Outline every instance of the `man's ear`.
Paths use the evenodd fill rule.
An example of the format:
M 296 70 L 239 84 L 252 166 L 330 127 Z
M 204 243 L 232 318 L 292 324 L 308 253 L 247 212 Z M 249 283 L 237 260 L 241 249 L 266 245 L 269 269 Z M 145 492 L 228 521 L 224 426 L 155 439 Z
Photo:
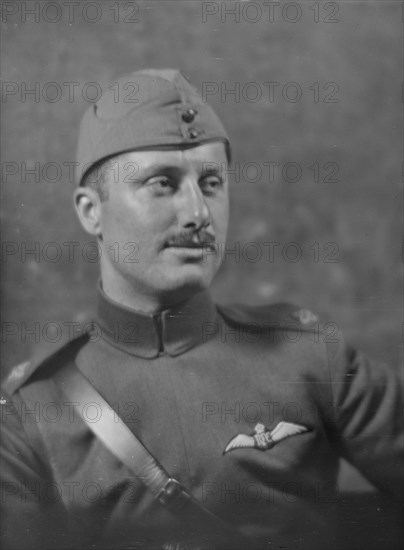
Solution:
M 96 236 L 101 237 L 101 201 L 98 192 L 87 186 L 83 186 L 76 189 L 74 195 L 74 201 L 76 210 L 81 223 L 84 229 L 90 234 Z

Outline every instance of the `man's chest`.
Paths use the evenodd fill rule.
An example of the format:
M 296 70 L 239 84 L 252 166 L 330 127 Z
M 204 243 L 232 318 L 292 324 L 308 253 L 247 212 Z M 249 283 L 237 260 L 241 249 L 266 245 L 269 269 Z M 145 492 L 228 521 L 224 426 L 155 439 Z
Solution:
M 322 390 L 322 384 L 306 384 L 286 363 L 290 358 L 265 357 L 238 349 L 236 354 L 224 349 L 207 348 L 173 358 L 163 357 L 149 361 L 112 352 L 110 356 L 84 353 L 77 358 L 78 366 L 94 385 L 115 412 L 170 474 L 178 479 L 199 498 L 207 498 L 209 491 L 233 486 L 236 479 L 240 487 L 253 481 L 268 485 L 278 485 L 295 477 L 308 481 L 324 472 L 328 480 L 331 449 L 329 445 L 320 402 L 316 399 Z M 100 460 L 99 456 L 109 453 L 92 437 L 80 419 L 76 418 L 64 426 L 64 439 L 57 438 L 57 449 L 53 448 L 51 454 L 57 456 L 56 463 L 64 464 L 63 456 L 70 456 L 70 468 L 85 478 L 100 470 L 99 478 L 106 468 L 117 468 L 114 460 Z M 95 404 L 88 403 L 85 413 L 94 423 L 100 420 L 103 411 Z M 47 444 L 53 445 L 50 432 Z M 68 475 L 61 467 L 60 476 Z
M 324 393 L 325 384 L 321 380 L 311 384 L 304 383 L 305 364 L 291 368 L 293 357 L 264 355 L 245 350 L 223 348 L 198 350 L 175 358 L 162 357 L 149 361 L 104 348 L 88 349 L 77 357 L 76 363 L 108 403 L 116 418 L 120 417 L 172 477 L 176 478 L 196 498 L 213 512 L 236 523 L 255 523 L 266 529 L 286 530 L 298 511 L 332 496 L 335 486 L 337 460 L 329 442 L 320 396 Z M 42 418 L 39 425 L 60 497 L 67 508 L 93 517 L 92 523 L 99 522 L 100 529 L 113 532 L 119 526 L 123 529 L 128 523 L 150 529 L 159 524 L 172 525 L 175 519 L 155 501 L 149 490 L 96 438 L 61 392 L 57 390 L 49 399 L 55 401 L 64 413 L 56 422 L 48 422 Z M 91 422 L 100 422 L 104 411 L 93 401 L 84 404 L 82 414 Z M 268 513 L 272 519 L 268 525 Z

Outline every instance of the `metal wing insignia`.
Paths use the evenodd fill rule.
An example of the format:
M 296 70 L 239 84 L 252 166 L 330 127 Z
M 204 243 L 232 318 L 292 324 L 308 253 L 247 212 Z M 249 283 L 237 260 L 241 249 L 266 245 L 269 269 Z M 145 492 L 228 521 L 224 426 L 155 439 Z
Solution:
M 252 436 L 248 436 L 244 434 L 239 434 L 233 438 L 226 447 L 223 454 L 225 454 L 231 450 L 239 448 L 254 448 L 255 444 L 254 439 Z
M 299 425 L 292 423 L 281 421 L 270 433 L 271 438 L 274 442 L 278 442 L 286 438 L 291 436 L 309 431 L 305 426 Z

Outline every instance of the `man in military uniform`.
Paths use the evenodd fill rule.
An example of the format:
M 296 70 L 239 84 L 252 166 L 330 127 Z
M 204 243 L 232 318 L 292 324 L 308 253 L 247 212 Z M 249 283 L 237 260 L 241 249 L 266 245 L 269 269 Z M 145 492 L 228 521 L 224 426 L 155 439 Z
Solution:
M 138 92 L 134 103 L 115 97 L 112 87 L 83 117 L 78 148 L 78 183 L 74 202 L 85 230 L 97 238 L 102 252 L 97 316 L 92 329 L 43 357 L 38 357 L 15 368 L 5 382 L 3 398 L 2 488 L 4 548 L 237 548 L 333 548 L 332 519 L 334 515 L 339 458 L 344 456 L 381 490 L 401 500 L 403 471 L 402 389 L 392 369 L 373 364 L 339 339 L 329 341 L 318 333 L 315 315 L 285 303 L 266 307 L 223 307 L 213 304 L 208 289 L 220 265 L 220 246 L 225 240 L 228 221 L 228 183 L 221 167 L 230 161 L 230 144 L 224 128 L 214 112 L 177 70 L 144 70 L 119 79 L 120 90 L 130 82 Z

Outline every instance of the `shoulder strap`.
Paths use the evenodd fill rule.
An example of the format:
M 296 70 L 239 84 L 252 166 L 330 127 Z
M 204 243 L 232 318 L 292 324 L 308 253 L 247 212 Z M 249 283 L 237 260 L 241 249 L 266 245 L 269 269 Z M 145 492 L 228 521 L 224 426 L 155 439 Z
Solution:
M 58 369 L 54 376 L 56 381 L 68 399 L 72 401 L 77 412 L 88 427 L 121 462 L 125 464 L 152 492 L 156 500 L 175 513 L 186 514 L 193 518 L 203 516 L 206 521 L 218 528 L 226 539 L 234 538 L 236 534 L 235 530 L 206 508 L 186 491 L 178 481 L 171 477 L 113 410 L 73 362 L 65 368 Z M 90 402 L 97 403 L 101 410 L 101 417 L 96 422 L 92 422 L 81 413 L 84 409 L 83 405 Z M 240 539 L 240 533 L 236 537 Z
M 70 334 L 67 330 L 62 330 L 60 339 L 56 342 L 50 341 L 36 347 L 32 357 L 28 360 L 21 363 L 13 367 L 1 384 L 5 391 L 11 396 L 17 391 L 37 372 L 43 371 L 46 365 L 62 363 L 66 362 L 66 358 L 74 357 L 80 348 L 91 339 L 90 329 L 92 323 L 90 320 L 87 324 L 88 330 L 84 332 Z
M 313 325 L 320 320 L 318 316 L 309 310 L 289 303 L 276 303 L 262 306 L 251 306 L 239 304 L 231 306 L 217 306 L 219 312 L 224 319 L 232 325 L 247 326 L 251 329 L 267 328 L 274 330 L 285 328 L 307 331 L 313 330 Z

